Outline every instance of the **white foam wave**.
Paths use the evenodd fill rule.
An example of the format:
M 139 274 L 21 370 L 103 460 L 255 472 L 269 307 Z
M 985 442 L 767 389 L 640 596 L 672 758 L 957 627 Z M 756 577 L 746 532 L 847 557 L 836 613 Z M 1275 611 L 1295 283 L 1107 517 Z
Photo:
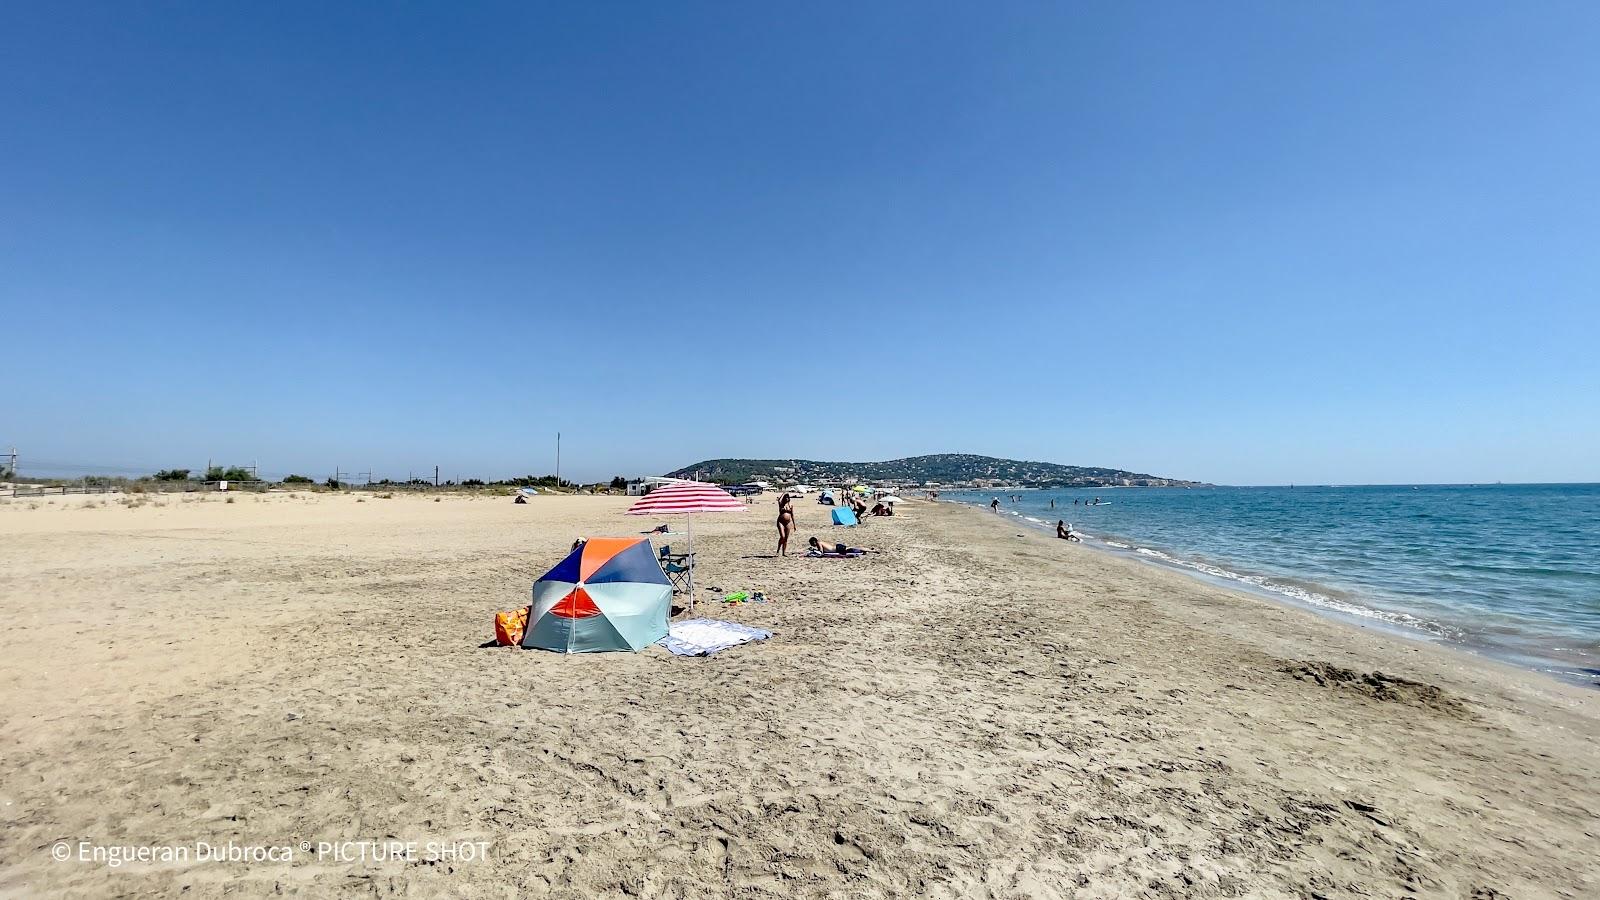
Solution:
M 1291 598 L 1299 602 L 1335 611 L 1344 614 L 1420 630 L 1441 637 L 1459 636 L 1455 629 L 1401 612 L 1377 609 L 1295 585 L 1274 580 L 1263 576 L 1239 573 L 1207 563 L 1174 556 L 1154 549 L 1140 547 L 1133 549 L 1135 553 L 1168 565 L 1188 569 L 1215 578 L 1232 581 Z

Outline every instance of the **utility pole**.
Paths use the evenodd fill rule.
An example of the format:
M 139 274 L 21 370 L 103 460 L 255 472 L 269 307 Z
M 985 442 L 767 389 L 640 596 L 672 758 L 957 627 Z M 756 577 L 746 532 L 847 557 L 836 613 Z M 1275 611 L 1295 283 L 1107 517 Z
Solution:
M 439 485 L 439 468 L 436 464 L 435 468 L 434 479 L 434 486 L 437 488 Z
M 561 435 L 559 431 L 556 436 L 556 478 L 557 482 L 556 487 L 558 491 L 561 485 L 560 470 L 560 449 Z

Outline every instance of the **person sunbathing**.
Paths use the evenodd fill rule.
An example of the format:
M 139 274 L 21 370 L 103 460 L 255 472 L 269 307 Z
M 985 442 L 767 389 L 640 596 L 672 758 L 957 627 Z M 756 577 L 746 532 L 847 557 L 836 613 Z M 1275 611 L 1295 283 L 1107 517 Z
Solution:
M 874 552 L 879 552 L 873 549 L 850 547 L 843 543 L 824 544 L 818 537 L 811 537 L 808 541 L 809 552 L 820 554 L 857 555 Z

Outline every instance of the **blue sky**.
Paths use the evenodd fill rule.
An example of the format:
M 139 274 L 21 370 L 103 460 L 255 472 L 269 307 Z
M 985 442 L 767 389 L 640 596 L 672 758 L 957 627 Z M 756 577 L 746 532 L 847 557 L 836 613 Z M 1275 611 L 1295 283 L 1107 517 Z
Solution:
M 932 452 L 966 452 L 1125 468 L 1226 483 L 1600 480 L 1600 5 L 1467 3 L 1293 4 L 468 4 L 5 4 L 0 19 L 0 312 L 11 332 L 0 437 L 30 461 L 125 469 L 257 460 L 268 473 L 422 469 L 487 476 L 552 470 L 554 432 L 563 431 L 563 472 L 588 478 L 659 471 L 712 455 L 870 460 Z

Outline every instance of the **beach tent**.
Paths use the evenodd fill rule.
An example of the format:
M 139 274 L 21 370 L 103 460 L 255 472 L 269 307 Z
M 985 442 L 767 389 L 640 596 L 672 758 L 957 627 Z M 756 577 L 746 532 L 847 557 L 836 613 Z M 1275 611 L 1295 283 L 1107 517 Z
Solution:
M 859 523 L 853 511 L 846 507 L 840 507 L 832 510 L 832 521 L 834 525 L 854 526 Z
M 638 651 L 666 636 L 672 591 L 647 538 L 590 538 L 534 583 L 529 620 L 520 646 L 569 653 L 621 650 Z

